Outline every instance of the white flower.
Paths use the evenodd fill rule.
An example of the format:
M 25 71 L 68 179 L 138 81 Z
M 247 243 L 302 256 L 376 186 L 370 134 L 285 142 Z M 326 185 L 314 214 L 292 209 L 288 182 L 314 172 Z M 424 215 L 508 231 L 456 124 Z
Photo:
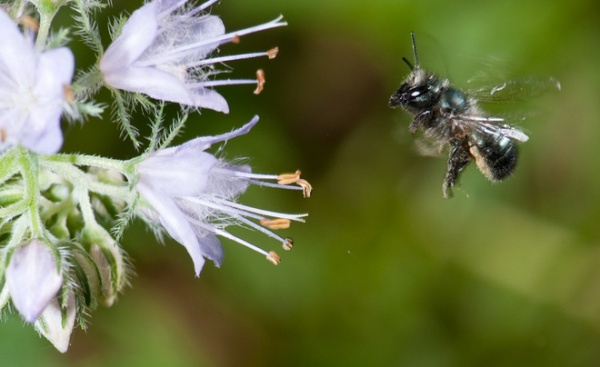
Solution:
M 35 49 L 32 38 L 22 34 L 9 16 L 0 8 L 0 150 L 4 150 L 11 146 L 21 144 L 29 149 L 42 154 L 52 154 L 58 152 L 64 140 L 60 126 L 60 119 L 65 103 L 65 88 L 70 85 L 74 69 L 74 60 L 71 51 L 64 47 L 51 50 L 42 53 Z
M 281 188 L 304 190 L 305 196 L 309 196 L 311 188 L 307 182 L 299 177 L 300 171 L 293 174 L 275 175 L 252 174 L 248 165 L 239 166 L 230 164 L 204 151 L 212 145 L 247 133 L 259 121 L 256 115 L 251 121 L 242 127 L 229 133 L 211 137 L 200 137 L 187 142 L 180 146 L 157 151 L 137 165 L 139 180 L 136 187 L 142 198 L 151 205 L 150 213 L 139 212 L 149 221 L 158 220 L 170 235 L 187 249 L 194 262 L 196 275 L 200 273 L 206 257 L 219 266 L 223 259 L 223 249 L 216 235 L 228 238 L 261 253 L 274 263 L 280 262 L 278 256 L 273 252 L 267 252 L 223 230 L 227 225 L 238 224 L 258 230 L 282 243 L 286 249 L 291 248 L 292 239 L 282 238 L 268 229 L 287 228 L 292 220 L 301 222 L 306 214 L 285 214 L 262 210 L 236 203 L 235 199 L 244 192 L 250 184 Z M 266 181 L 274 179 L 277 183 Z
M 35 321 L 55 297 L 62 284 L 62 277 L 57 268 L 56 263 L 57 259 L 49 248 L 44 244 L 38 240 L 33 240 L 28 244 L 19 248 L 13 253 L 8 267 L 5 274 L 8 288 L 14 305 L 26 321 L 31 323 Z
M 226 34 L 224 25 L 219 17 L 202 12 L 218 0 L 211 0 L 197 7 L 187 4 L 189 0 L 153 0 L 134 12 L 123 27 L 122 32 L 107 49 L 100 63 L 100 69 L 107 85 L 114 88 L 145 94 L 155 99 L 173 102 L 198 108 L 207 108 L 227 113 L 228 107 L 226 100 L 219 94 L 208 87 L 236 84 L 258 84 L 258 91 L 264 82 L 262 72 L 257 72 L 258 80 L 208 80 L 215 74 L 220 73 L 213 68 L 216 63 L 261 56 L 275 57 L 277 49 L 265 52 L 210 58 L 209 55 L 224 43 L 235 42 L 243 35 L 285 25 L 280 17 L 268 23 Z

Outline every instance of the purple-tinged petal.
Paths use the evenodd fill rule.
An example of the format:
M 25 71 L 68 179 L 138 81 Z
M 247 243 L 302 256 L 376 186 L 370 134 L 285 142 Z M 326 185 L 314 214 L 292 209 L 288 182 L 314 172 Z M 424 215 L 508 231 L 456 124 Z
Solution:
M 259 116 L 254 116 L 252 120 L 243 126 L 233 131 L 215 136 L 195 138 L 179 146 L 156 151 L 136 166 L 139 174 L 139 182 L 150 189 L 170 197 L 197 196 L 206 189 L 211 169 L 219 162 L 214 156 L 205 152 L 212 144 L 229 140 L 238 136 L 248 133 L 259 120 Z M 239 171 L 249 171 L 249 167 L 240 166 Z
M 251 184 L 267 187 L 292 189 L 302 191 L 306 198 L 310 194 L 311 186 L 307 181 L 300 178 L 300 170 L 293 173 L 276 175 L 270 174 L 253 174 L 250 166 L 232 164 L 203 152 L 214 143 L 228 140 L 246 133 L 258 122 L 257 115 L 251 121 L 242 127 L 229 133 L 208 137 L 197 138 L 179 146 L 160 150 L 152 154 L 137 165 L 138 176 L 136 189 L 143 200 L 137 208 L 138 212 L 148 224 L 155 226 L 160 223 L 170 236 L 185 247 L 194 261 L 197 275 L 199 274 L 205 258 L 211 259 L 218 267 L 222 263 L 224 254 L 223 248 L 217 236 L 225 237 L 264 255 L 269 261 L 276 264 L 281 260 L 274 251 L 268 252 L 226 231 L 227 226 L 237 224 L 259 231 L 280 242 L 284 249 L 289 250 L 293 244 L 293 240 L 276 235 L 272 230 L 287 228 L 292 221 L 303 222 L 306 214 L 292 214 L 280 213 L 240 204 L 235 201 Z M 201 175 L 201 178 L 193 178 L 195 174 Z M 190 177 L 188 186 L 185 177 Z M 296 189 L 289 185 L 297 185 Z
M 178 33 L 181 37 L 173 39 L 172 35 L 166 34 L 162 37 L 157 37 L 156 43 L 157 45 L 156 50 L 148 50 L 147 54 L 142 55 L 141 59 L 156 57 L 161 57 L 160 51 L 164 52 L 164 48 L 157 47 L 166 44 L 172 44 L 173 48 L 195 44 L 203 44 L 202 46 L 189 49 L 187 53 L 181 53 L 185 56 L 181 59 L 190 61 L 194 60 L 204 59 L 218 47 L 222 43 L 218 41 L 206 43 L 207 40 L 216 39 L 225 34 L 225 27 L 221 19 L 217 16 L 205 15 L 200 17 L 192 19 L 189 18 L 182 22 L 176 24 Z
M 56 266 L 56 258 L 50 249 L 38 240 L 34 240 L 28 244 L 17 249 L 13 254 L 6 272 L 6 279 L 14 305 L 27 322 L 34 322 L 51 301 L 56 295 L 62 284 L 62 278 Z
M 186 248 L 194 263 L 195 272 L 198 277 L 205 262 L 202 252 L 194 231 L 183 212 L 179 209 L 173 200 L 166 196 L 164 196 L 141 183 L 137 187 L 137 188 L 142 197 L 151 204 L 154 209 L 160 214 L 160 219 L 162 224 L 172 238 L 181 244 Z
M 21 144 L 41 154 L 52 154 L 58 152 L 63 142 L 63 137 L 60 125 L 60 119 L 65 98 L 65 87 L 69 85 L 74 71 L 74 60 L 71 51 L 65 48 L 51 50 L 40 55 L 37 67 L 35 91 L 37 92 L 36 98 L 38 106 L 32 106 L 29 111 L 29 115 L 23 123 L 28 128 L 23 128 L 20 133 Z
M 29 124 L 33 125 L 42 123 L 46 123 L 46 125 L 43 129 L 35 131 L 33 130 L 25 131 L 21 136 L 20 143 L 24 146 L 40 154 L 50 155 L 58 152 L 62 146 L 63 142 L 63 135 L 60 126 L 60 122 L 59 118 L 61 110 L 58 110 L 56 114 L 56 122 L 52 124 L 48 121 L 52 115 L 52 113 L 48 113 L 49 117 L 39 113 L 32 113 L 28 120 Z
M 204 152 L 191 149 L 176 149 L 168 151 L 172 154 L 155 154 L 151 155 L 137 166 L 140 182 L 155 191 L 160 192 L 168 196 L 195 196 L 205 190 L 211 170 L 218 161 L 214 156 Z
M 213 261 L 217 267 L 221 266 L 224 256 L 224 252 L 223 247 L 219 239 L 214 235 L 205 231 L 201 233 L 197 233 L 197 237 L 201 250 L 205 257 Z
M 68 48 L 63 47 L 44 52 L 39 57 L 36 73 L 36 80 L 35 89 L 43 91 L 51 91 L 53 98 L 59 97 L 61 102 L 64 100 L 65 91 L 64 88 L 71 84 L 72 78 L 74 71 L 74 57 L 72 53 Z
M 132 63 L 139 58 L 154 41 L 158 30 L 157 6 L 157 2 L 153 1 L 143 6 L 134 12 L 123 27 L 122 32 L 113 43 L 109 46 L 104 54 L 100 63 L 100 68 L 105 75 L 116 73 L 120 70 L 126 69 Z
M 63 138 L 60 126 L 60 119 L 65 102 L 65 89 L 71 82 L 74 69 L 73 55 L 68 48 L 59 48 L 41 53 L 36 50 L 31 39 L 24 37 L 19 31 L 16 25 L 3 10 L 0 10 L 0 85 L 0 130 L 2 130 L 2 142 L 0 142 L 0 151 L 19 143 L 33 151 L 44 154 L 55 154 L 62 145 Z
M 106 83 L 114 88 L 145 94 L 155 99 L 167 101 L 199 108 L 208 108 L 219 112 L 228 113 L 229 109 L 226 100 L 219 94 L 215 91 L 204 88 L 191 89 L 187 87 L 184 81 L 167 72 L 149 67 L 132 67 L 120 70 L 104 75 Z
M 262 87 L 263 78 L 219 81 L 209 80 L 218 72 L 213 65 L 223 62 L 254 57 L 273 57 L 277 52 L 270 51 L 214 58 L 209 57 L 220 45 L 237 40 L 239 36 L 286 25 L 280 17 L 270 22 L 227 34 L 221 18 L 202 12 L 217 1 L 210 1 L 200 6 L 186 5 L 187 1 L 176 1 L 154 0 L 135 11 L 123 27 L 123 31 L 108 48 L 101 60 L 100 67 L 106 85 L 116 89 L 145 94 L 152 98 L 197 108 L 206 108 L 221 112 L 228 113 L 228 106 L 226 101 L 221 95 L 209 88 L 221 85 L 252 84 Z
M 14 83 L 26 83 L 34 79 L 30 71 L 34 68 L 34 64 L 36 59 L 32 42 L 25 39 L 15 23 L 4 10 L 0 9 L 0 49 L 2 53 L 0 60 L 0 76 L 2 83 L 6 83 L 10 80 Z M 30 43 L 29 47 L 24 47 L 24 43 Z
M 236 137 L 247 134 L 259 121 L 259 116 L 255 115 L 250 121 L 241 127 L 230 132 L 214 136 L 199 137 L 191 140 L 176 148 L 181 149 L 195 149 L 201 151 L 205 150 L 211 147 L 211 145 L 222 142 L 227 141 Z

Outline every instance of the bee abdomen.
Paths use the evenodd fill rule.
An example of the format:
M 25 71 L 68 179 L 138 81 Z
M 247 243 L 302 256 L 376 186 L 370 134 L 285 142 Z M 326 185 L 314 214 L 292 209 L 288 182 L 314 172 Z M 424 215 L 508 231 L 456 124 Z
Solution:
M 509 138 L 500 134 L 492 135 L 473 134 L 474 144 L 469 150 L 475 159 L 476 164 L 481 172 L 491 181 L 501 181 L 508 177 L 515 170 L 518 157 L 518 149 L 514 142 Z

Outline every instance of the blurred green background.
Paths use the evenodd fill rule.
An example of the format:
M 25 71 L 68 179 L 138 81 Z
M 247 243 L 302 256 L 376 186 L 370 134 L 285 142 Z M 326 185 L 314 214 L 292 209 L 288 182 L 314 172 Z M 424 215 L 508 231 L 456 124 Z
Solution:
M 199 279 L 194 278 L 193 265 L 183 247 L 169 240 L 163 247 L 137 222 L 126 234 L 123 244 L 136 268 L 129 287 L 112 308 L 100 308 L 91 315 L 88 331 L 75 330 L 68 353 L 61 355 L 15 314 L 0 324 L 0 354 L 3 366 L 310 366 L 600 366 L 600 72 L 600 18 L 596 1 L 448 1 L 350 0 L 258 1 L 224 0 L 211 11 L 221 16 L 229 30 L 240 29 L 284 15 L 290 26 L 245 37 L 239 45 L 222 46 L 221 53 L 229 54 L 280 47 L 280 55 L 273 61 L 262 59 L 232 63 L 232 77 L 246 78 L 262 67 L 267 75 L 266 90 L 256 97 L 249 86 L 219 88 L 231 104 L 229 116 L 207 111 L 190 121 L 181 142 L 191 137 L 228 131 L 259 113 L 261 121 L 250 134 L 226 143 L 227 158 L 249 157 L 255 171 L 277 173 L 300 169 L 314 187 L 313 197 L 306 199 L 292 192 L 253 188 L 240 201 L 266 209 L 311 213 L 306 224 L 294 225 L 284 233 L 294 238 L 296 246 L 288 253 L 260 234 L 232 230 L 263 248 L 277 250 L 284 260 L 277 268 L 249 250 L 224 239 L 226 258 L 220 270 L 208 262 Z M 450 76 L 458 86 L 497 59 L 507 68 L 490 70 L 510 77 L 552 75 L 562 82 L 562 92 L 547 95 L 526 105 L 534 114 L 523 126 L 531 140 L 522 146 L 519 167 L 511 180 L 493 186 L 472 166 L 467 169 L 453 200 L 442 199 L 441 186 L 447 159 L 419 156 L 408 128 L 410 115 L 387 107 L 388 98 L 409 72 L 400 57 L 411 58 L 410 31 L 416 32 L 422 66 Z M 105 120 L 67 127 L 65 151 L 78 151 L 125 158 L 135 155 L 129 144 L 117 140 L 118 130 Z M 133 10 L 139 2 L 114 1 L 116 11 Z M 84 49 L 78 49 L 80 60 L 85 60 Z

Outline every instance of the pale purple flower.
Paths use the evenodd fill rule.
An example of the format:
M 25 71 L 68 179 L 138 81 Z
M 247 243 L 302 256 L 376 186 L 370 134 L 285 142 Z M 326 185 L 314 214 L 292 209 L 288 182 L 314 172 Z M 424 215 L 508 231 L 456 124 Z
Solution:
M 5 11 L 0 8 L 0 150 L 20 144 L 33 151 L 43 154 L 52 154 L 58 152 L 64 140 L 60 126 L 60 118 L 66 103 L 66 89 L 70 85 L 74 70 L 74 60 L 71 51 L 64 47 L 41 52 L 35 48 L 31 34 L 24 35 Z
M 9 265 L 5 272 L 6 280 L 12 301 L 16 308 L 26 321 L 31 323 L 35 321 L 55 297 L 62 284 L 62 277 L 56 265 L 57 260 L 50 248 L 38 240 L 32 240 L 31 242 L 19 248 L 12 254 Z
M 276 57 L 276 49 L 265 52 L 209 58 L 211 54 L 222 44 L 238 41 L 239 37 L 247 34 L 286 25 L 280 17 L 268 23 L 230 33 L 225 33 L 225 27 L 219 17 L 207 14 L 203 11 L 217 1 L 211 0 L 199 6 L 190 5 L 194 1 L 184 0 L 153 0 L 134 12 L 123 27 L 122 32 L 107 49 L 100 62 L 100 69 L 107 85 L 113 88 L 145 94 L 155 99 L 173 102 L 197 108 L 207 108 L 227 113 L 229 109 L 226 100 L 210 87 L 235 84 L 257 84 L 260 90 L 264 81 L 261 73 L 257 73 L 258 80 L 213 80 L 213 75 L 221 73 L 213 65 L 235 60 L 261 56 Z
M 152 208 L 139 211 L 147 220 L 159 222 L 174 239 L 185 246 L 194 262 L 196 275 L 200 273 L 206 257 L 219 266 L 223 259 L 223 249 L 217 235 L 230 239 L 265 255 L 271 261 L 276 263 L 280 260 L 274 252 L 268 252 L 249 243 L 225 231 L 225 227 L 232 224 L 237 224 L 258 230 L 277 240 L 287 249 L 292 245 L 291 239 L 281 237 L 268 229 L 286 228 L 291 221 L 303 221 L 304 214 L 283 214 L 250 207 L 235 202 L 238 196 L 245 192 L 250 184 L 280 188 L 304 190 L 305 197 L 309 195 L 311 187 L 307 182 L 299 177 L 299 172 L 283 175 L 272 175 L 254 174 L 248 165 L 233 165 L 206 152 L 210 146 L 247 133 L 259 121 L 257 116 L 242 127 L 229 133 L 210 137 L 200 137 L 187 142 L 182 145 L 157 151 L 137 165 L 139 179 L 136 187 L 141 196 Z M 278 182 L 267 182 L 272 179 Z

